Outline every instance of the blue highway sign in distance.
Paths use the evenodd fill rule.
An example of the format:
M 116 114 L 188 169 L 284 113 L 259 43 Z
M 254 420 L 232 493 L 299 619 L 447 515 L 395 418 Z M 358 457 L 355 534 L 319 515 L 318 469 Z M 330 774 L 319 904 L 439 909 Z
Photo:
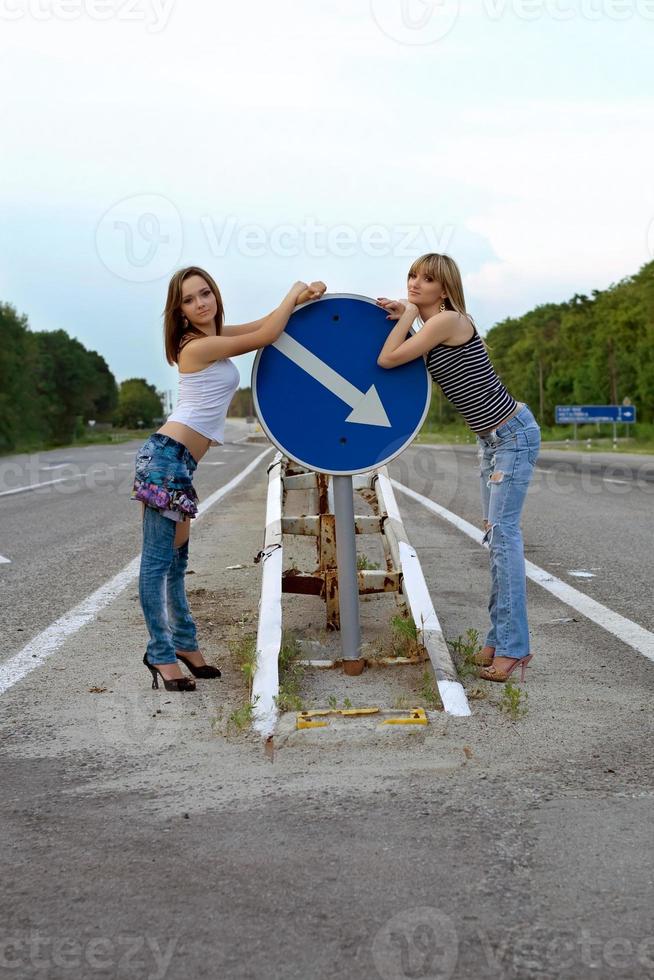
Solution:
M 327 294 L 320 299 L 297 308 L 277 342 L 258 351 L 253 368 L 252 387 L 257 416 L 269 439 L 287 456 L 312 470 L 335 475 L 349 475 L 367 471 L 390 461 L 412 442 L 422 425 L 430 404 L 431 380 L 422 357 L 394 369 L 379 368 L 376 360 L 394 324 L 371 298 L 349 294 Z
M 592 422 L 636 422 L 636 406 L 613 405 L 565 406 L 558 405 L 556 409 L 556 424 L 580 424 Z

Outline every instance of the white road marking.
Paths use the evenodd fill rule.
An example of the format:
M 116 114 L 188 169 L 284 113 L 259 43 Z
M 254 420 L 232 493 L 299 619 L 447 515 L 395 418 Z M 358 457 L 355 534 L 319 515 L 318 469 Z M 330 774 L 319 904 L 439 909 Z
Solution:
M 629 481 L 622 480 L 618 479 L 608 478 L 602 478 L 603 482 L 618 484 L 623 485 L 629 485 Z
M 526 575 L 557 598 L 589 619 L 650 660 L 654 662 L 654 634 L 636 623 L 617 613 L 569 585 L 550 573 L 529 561 L 526 561 Z M 393 485 L 399 490 L 448 522 L 481 545 L 484 532 L 467 521 L 426 497 L 392 479 Z
M 11 563 L 11 560 L 0 555 L 0 564 L 9 563 Z
M 595 577 L 594 573 L 588 571 L 580 570 L 568 570 L 568 574 L 574 577 L 581 578 L 591 578 Z
M 71 460 L 63 463 L 61 463 L 44 465 L 39 467 L 39 470 L 53 470 L 58 468 L 62 468 L 68 465 L 73 465 Z
M 82 474 L 77 474 L 69 477 L 65 477 L 17 488 L 10 490 L 0 492 L 0 496 L 11 495 L 23 492 L 33 491 L 42 487 L 81 478 Z
M 203 465 L 216 466 L 225 465 L 225 461 L 209 461 L 201 460 L 199 464 L 199 465 Z
M 387 427 L 391 425 L 375 386 L 371 386 L 367 392 L 362 392 L 309 350 L 286 333 L 282 333 L 272 346 L 348 405 L 352 410 L 345 421 L 354 423 Z
M 5 663 L 0 665 L 0 695 L 6 691 L 39 666 L 60 648 L 66 639 L 90 622 L 138 576 L 141 556 L 137 555 L 124 569 L 39 634 Z M 267 448 L 230 481 L 200 504 L 195 522 L 211 507 L 246 478 L 273 449 Z

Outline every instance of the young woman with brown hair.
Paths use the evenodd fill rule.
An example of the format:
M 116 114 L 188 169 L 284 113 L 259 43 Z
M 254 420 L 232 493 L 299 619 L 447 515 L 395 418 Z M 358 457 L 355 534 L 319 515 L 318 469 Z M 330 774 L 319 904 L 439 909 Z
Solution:
M 195 690 L 195 681 L 183 675 L 177 661 L 182 661 L 196 678 L 220 677 L 219 669 L 206 664 L 197 644 L 197 631 L 186 598 L 184 582 L 188 560 L 190 521 L 196 515 L 198 498 L 191 479 L 198 463 L 210 447 L 223 443 L 226 412 L 239 383 L 239 372 L 230 358 L 262 348 L 278 339 L 297 304 L 321 297 L 327 287 L 321 282 L 294 284 L 275 311 L 258 320 L 240 325 L 225 325 L 223 303 L 217 284 L 205 270 L 194 266 L 178 270 L 170 281 L 164 316 L 164 338 L 167 361 L 179 367 L 179 393 L 177 405 L 163 426 L 148 438 L 136 455 L 136 474 L 131 496 L 143 503 L 143 544 L 139 582 L 139 596 L 150 638 L 143 661 L 152 675 L 152 686 L 157 689 L 159 674 L 167 690 L 184 691 Z
M 491 625 L 477 662 L 482 666 L 481 678 L 504 682 L 519 664 L 523 680 L 524 670 L 530 660 L 524 553 L 520 517 L 540 447 L 540 428 L 529 408 L 512 397 L 494 370 L 485 345 L 466 310 L 461 276 L 457 264 L 447 255 L 430 253 L 416 260 L 408 272 L 408 303 L 381 298 L 377 302 L 397 324 L 389 335 L 378 358 L 378 365 L 390 369 L 424 355 L 428 371 L 478 438 L 482 509 L 490 555 L 491 587 L 489 610 Z M 418 317 L 424 322 L 422 328 L 408 339 L 409 329 Z

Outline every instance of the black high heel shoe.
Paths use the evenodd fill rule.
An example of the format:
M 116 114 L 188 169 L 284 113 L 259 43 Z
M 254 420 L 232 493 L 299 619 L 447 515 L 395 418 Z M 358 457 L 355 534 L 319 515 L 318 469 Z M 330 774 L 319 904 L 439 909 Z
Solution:
M 177 658 L 182 661 L 195 677 L 206 679 L 221 677 L 221 671 L 217 668 L 213 666 L 205 664 L 199 667 L 195 665 L 185 656 L 183 654 L 177 653 Z
M 195 681 L 186 677 L 171 679 L 166 679 L 161 675 L 166 690 L 171 691 L 196 691 Z M 151 664 L 147 660 L 147 652 L 143 658 L 143 662 L 150 671 L 152 675 L 152 689 L 158 689 L 160 672 L 156 666 Z

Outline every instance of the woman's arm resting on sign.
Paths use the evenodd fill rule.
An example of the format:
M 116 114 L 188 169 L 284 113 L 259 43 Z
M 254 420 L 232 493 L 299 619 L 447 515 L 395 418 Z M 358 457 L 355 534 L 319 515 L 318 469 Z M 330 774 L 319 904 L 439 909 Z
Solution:
M 233 325 L 224 325 L 220 335 L 226 337 L 236 337 L 254 333 L 269 321 L 269 319 L 276 311 L 256 320 L 243 324 Z M 296 300 L 296 305 L 318 298 L 325 292 L 326 288 L 324 283 L 317 281 L 309 284 L 304 291 Z
M 427 320 L 419 332 L 409 337 L 409 330 L 420 312 L 415 304 L 407 303 L 396 324 L 386 340 L 377 360 L 379 366 L 385 368 L 393 368 L 409 362 L 426 353 L 438 344 L 447 341 L 458 316 L 453 310 L 438 313 Z
M 408 301 L 403 301 L 393 300 L 383 297 L 377 298 L 377 305 L 384 309 L 387 313 L 387 319 L 397 321 L 404 312 Z
M 223 335 L 195 340 L 193 344 L 194 356 L 206 364 L 260 349 L 273 343 L 280 336 L 296 306 L 300 302 L 322 295 L 326 287 L 321 283 L 313 283 L 310 287 L 304 282 L 298 281 L 292 287 L 277 309 L 264 318 L 259 326 L 253 330 L 236 335 Z

